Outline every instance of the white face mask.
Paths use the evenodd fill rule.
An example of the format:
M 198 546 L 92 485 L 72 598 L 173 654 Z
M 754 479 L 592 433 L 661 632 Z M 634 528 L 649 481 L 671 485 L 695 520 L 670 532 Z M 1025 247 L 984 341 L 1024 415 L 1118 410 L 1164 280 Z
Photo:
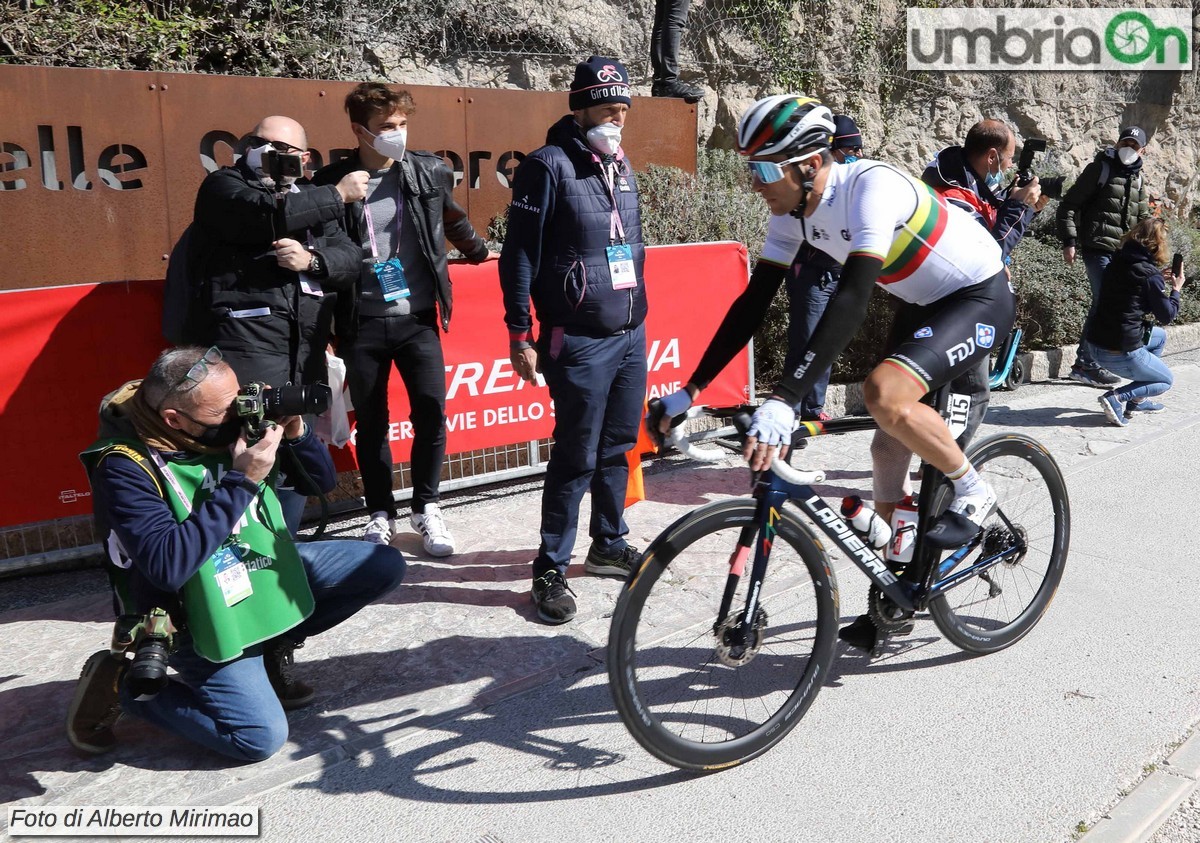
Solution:
M 245 154 L 245 160 L 249 168 L 260 174 L 262 173 L 263 157 L 272 147 L 268 144 L 264 144 L 263 146 L 247 150 Z
M 268 187 L 275 187 L 274 180 L 267 175 L 264 169 L 264 157 L 274 149 L 270 144 L 265 144 L 259 147 L 248 149 L 244 157 L 248 167 L 260 176 L 261 181 Z M 290 176 L 284 176 L 282 187 L 288 187 L 296 181 L 298 177 Z
M 1138 150 L 1134 148 L 1126 146 L 1119 149 L 1117 153 L 1118 157 L 1122 164 L 1129 166 L 1135 163 L 1140 156 Z
M 389 159 L 398 160 L 402 159 L 406 151 L 407 135 L 407 127 L 383 132 L 377 135 L 373 134 L 364 127 L 364 131 L 373 138 L 372 146 L 375 151 Z
M 622 133 L 621 127 L 610 122 L 595 126 L 587 130 L 586 137 L 589 144 L 594 150 L 602 155 L 615 155 L 620 148 Z

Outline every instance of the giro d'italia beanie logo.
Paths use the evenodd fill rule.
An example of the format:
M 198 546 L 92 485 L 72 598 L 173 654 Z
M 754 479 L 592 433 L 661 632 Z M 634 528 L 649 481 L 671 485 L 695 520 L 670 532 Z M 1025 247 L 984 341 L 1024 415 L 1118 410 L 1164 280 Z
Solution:
M 979 71 L 1080 70 L 1186 70 L 1192 67 L 1192 17 L 1190 8 L 1112 8 L 1014 9 L 944 8 L 907 10 L 907 67 L 911 70 Z

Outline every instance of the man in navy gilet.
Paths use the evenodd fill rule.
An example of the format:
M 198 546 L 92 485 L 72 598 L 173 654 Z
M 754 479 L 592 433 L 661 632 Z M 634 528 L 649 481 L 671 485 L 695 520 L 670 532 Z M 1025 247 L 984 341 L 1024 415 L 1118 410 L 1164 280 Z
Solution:
M 506 239 L 499 263 L 512 365 L 519 376 L 532 383 L 540 370 L 555 405 L 554 441 L 543 491 L 539 553 L 534 561 L 532 597 L 541 621 L 564 624 L 576 615 L 576 605 L 566 581 L 582 496 L 590 488 L 592 507 L 589 531 L 592 540 L 584 570 L 595 575 L 624 577 L 641 556 L 624 538 L 628 530 L 623 517 L 628 471 L 626 455 L 636 442 L 646 389 L 644 250 L 636 185 L 631 167 L 620 144 L 631 101 L 628 71 L 617 59 L 594 56 L 577 65 L 569 96 L 570 112 L 548 130 L 546 145 L 531 153 L 515 173 Z M 530 311 L 531 298 L 538 323 L 536 338 Z

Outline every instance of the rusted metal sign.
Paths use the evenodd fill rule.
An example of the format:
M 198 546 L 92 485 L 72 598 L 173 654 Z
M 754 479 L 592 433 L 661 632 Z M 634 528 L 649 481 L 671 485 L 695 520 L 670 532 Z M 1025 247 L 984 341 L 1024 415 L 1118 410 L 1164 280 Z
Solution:
M 196 192 L 207 171 L 233 163 L 233 147 L 264 115 L 281 114 L 296 118 L 306 129 L 314 168 L 345 156 L 355 143 L 342 102 L 354 83 L 31 67 L 0 67 L 0 290 L 163 278 L 168 250 L 191 219 Z M 510 199 L 509 180 L 524 155 L 543 144 L 547 128 L 567 111 L 567 93 L 404 85 L 412 93 L 418 109 L 410 120 L 410 147 L 442 152 L 459 179 L 456 196 L 481 234 Z M 637 169 L 652 163 L 695 171 L 695 107 L 673 99 L 636 98 L 623 143 Z

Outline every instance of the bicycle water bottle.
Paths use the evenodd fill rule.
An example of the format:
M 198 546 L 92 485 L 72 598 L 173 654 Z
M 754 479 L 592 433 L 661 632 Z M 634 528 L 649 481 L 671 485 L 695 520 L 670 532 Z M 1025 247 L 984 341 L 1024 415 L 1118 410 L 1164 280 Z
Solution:
M 915 535 L 917 528 L 917 504 L 913 495 L 909 495 L 897 504 L 891 518 L 891 539 L 885 555 L 886 561 L 902 564 L 906 564 L 911 561 L 914 549 Z
M 865 539 L 868 545 L 877 551 L 884 549 L 888 544 L 891 537 L 891 530 L 881 517 L 872 509 L 863 502 L 859 495 L 844 497 L 841 506 L 841 513 L 843 517 L 861 537 Z

